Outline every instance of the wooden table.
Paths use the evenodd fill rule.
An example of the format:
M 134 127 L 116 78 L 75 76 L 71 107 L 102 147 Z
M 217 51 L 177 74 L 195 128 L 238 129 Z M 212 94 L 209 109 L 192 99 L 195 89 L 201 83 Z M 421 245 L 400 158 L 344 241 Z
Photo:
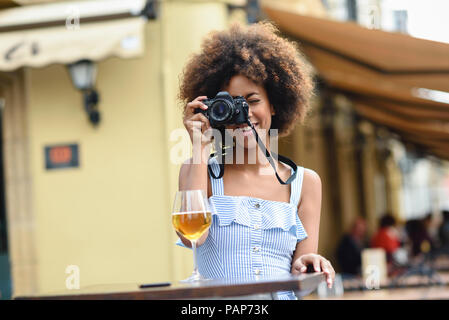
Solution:
M 14 297 L 18 300 L 28 299 L 39 300 L 72 300 L 76 299 L 87 300 L 115 300 L 119 299 L 134 300 L 179 299 L 216 299 L 246 297 L 261 294 L 265 294 L 265 298 L 269 299 L 271 297 L 270 293 L 293 290 L 297 295 L 300 298 L 312 292 L 325 278 L 324 273 L 314 273 L 295 276 L 289 275 L 273 278 L 262 277 L 249 280 L 241 280 L 237 279 L 227 280 L 211 280 L 199 283 L 187 284 L 173 284 L 167 287 L 163 287 L 139 289 L 139 284 L 121 284 L 99 285 L 82 288 L 78 290 L 72 290 L 63 292 L 32 296 L 28 296 Z M 262 296 L 255 296 L 259 298 Z

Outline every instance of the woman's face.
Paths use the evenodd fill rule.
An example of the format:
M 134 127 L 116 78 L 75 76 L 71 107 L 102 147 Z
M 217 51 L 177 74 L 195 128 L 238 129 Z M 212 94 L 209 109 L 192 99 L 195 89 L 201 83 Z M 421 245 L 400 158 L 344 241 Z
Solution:
M 271 105 L 264 87 L 255 83 L 243 75 L 236 75 L 231 78 L 227 86 L 222 89 L 234 97 L 239 96 L 243 96 L 249 105 L 249 119 L 254 126 L 260 138 L 267 137 L 267 139 L 263 139 L 264 143 L 269 138 L 268 133 L 271 126 L 271 117 L 274 113 L 274 109 Z M 225 127 L 234 131 L 231 134 L 235 136 L 236 145 L 249 149 L 255 148 L 257 144 L 254 134 L 248 125 L 243 124 L 241 125 L 233 125 Z

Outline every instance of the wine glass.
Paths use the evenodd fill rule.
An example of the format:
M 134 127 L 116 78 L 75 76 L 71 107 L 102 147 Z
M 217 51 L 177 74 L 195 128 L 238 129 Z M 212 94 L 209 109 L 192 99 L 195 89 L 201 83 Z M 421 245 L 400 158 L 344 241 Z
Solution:
M 186 190 L 184 191 L 178 191 L 176 194 L 173 207 L 172 218 L 172 222 L 175 230 L 191 242 L 193 252 L 194 268 L 191 276 L 180 282 L 195 282 L 207 279 L 200 275 L 197 264 L 197 240 L 207 231 L 211 224 L 212 219 L 211 212 L 206 192 L 203 190 Z

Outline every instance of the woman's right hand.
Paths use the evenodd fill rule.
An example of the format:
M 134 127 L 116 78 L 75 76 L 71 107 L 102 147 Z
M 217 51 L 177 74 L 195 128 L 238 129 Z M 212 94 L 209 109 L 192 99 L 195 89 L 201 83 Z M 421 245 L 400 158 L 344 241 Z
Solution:
M 206 116 L 201 113 L 194 113 L 195 109 L 200 108 L 205 111 L 208 107 L 201 101 L 208 98 L 205 96 L 199 96 L 187 104 L 185 109 L 183 121 L 184 125 L 188 132 L 192 143 L 195 146 L 194 139 L 201 138 L 201 146 L 208 145 L 211 141 L 212 135 L 208 135 L 210 127 L 210 123 Z

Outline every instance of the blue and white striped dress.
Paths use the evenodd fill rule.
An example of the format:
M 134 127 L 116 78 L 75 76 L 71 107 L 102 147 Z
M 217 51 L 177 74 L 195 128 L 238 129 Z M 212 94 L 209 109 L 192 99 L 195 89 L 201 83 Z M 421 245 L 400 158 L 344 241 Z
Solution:
M 291 191 L 290 202 L 273 201 L 244 196 L 228 196 L 224 194 L 223 178 L 219 179 L 210 178 L 212 189 L 212 196 L 209 198 L 212 212 L 212 222 L 206 242 L 197 249 L 199 273 L 207 278 L 220 279 L 230 279 L 234 278 L 247 279 L 253 279 L 257 276 L 285 275 L 290 273 L 293 254 L 296 248 L 296 244 L 306 238 L 307 234 L 297 214 L 298 205 L 300 198 L 304 171 L 304 167 L 298 167 L 297 175 L 291 184 Z M 285 300 L 297 298 L 292 291 L 277 292 L 278 299 Z M 214 173 L 218 176 L 219 168 L 217 160 L 213 157 L 210 161 Z M 178 240 L 177 245 L 185 246 Z

